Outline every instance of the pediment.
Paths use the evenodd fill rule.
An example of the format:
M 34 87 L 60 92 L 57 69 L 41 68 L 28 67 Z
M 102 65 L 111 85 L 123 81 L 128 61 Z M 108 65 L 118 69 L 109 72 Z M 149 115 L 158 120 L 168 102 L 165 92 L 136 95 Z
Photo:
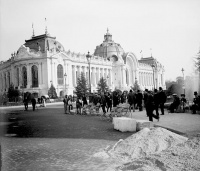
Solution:
M 63 59 L 61 60 L 65 59 L 69 59 L 70 60 L 69 56 L 65 53 L 63 52 L 61 52 L 55 55 L 52 56 L 58 59 Z
M 42 52 L 38 51 L 37 53 L 35 50 L 31 50 L 30 48 L 23 45 L 18 49 L 16 56 L 13 58 L 15 59 L 30 58 L 34 58 L 41 57 L 42 56 Z

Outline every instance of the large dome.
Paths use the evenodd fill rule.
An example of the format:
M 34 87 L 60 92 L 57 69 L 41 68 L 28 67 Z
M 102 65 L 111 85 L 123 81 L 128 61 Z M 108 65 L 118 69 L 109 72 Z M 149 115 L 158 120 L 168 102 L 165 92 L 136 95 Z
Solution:
M 112 40 L 112 36 L 108 31 L 107 29 L 107 33 L 104 35 L 104 39 L 103 43 L 98 46 L 97 45 L 94 53 L 95 56 L 106 57 L 104 58 L 109 58 L 113 56 L 117 56 L 118 58 L 122 56 L 123 56 L 124 52 L 123 48 L 119 45 L 121 44 L 116 43 Z

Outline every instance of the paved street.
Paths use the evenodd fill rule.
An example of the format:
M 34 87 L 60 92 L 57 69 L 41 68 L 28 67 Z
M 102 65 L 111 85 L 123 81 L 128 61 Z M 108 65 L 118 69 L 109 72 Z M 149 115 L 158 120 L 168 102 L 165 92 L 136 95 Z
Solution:
M 113 129 L 112 123 L 101 119 L 97 116 L 91 116 L 69 115 L 63 114 L 63 107 L 62 103 L 47 105 L 47 108 L 38 108 L 40 109 L 32 112 L 31 107 L 29 111 L 24 111 L 22 107 L 5 109 L 1 109 L 0 120 L 0 125 L 2 159 L 2 170 L 5 171 L 13 170 L 26 171 L 42 170 L 46 171 L 69 170 L 108 170 L 118 164 L 114 162 L 107 160 L 98 159 L 93 157 L 93 154 L 108 146 L 113 144 L 120 139 L 124 139 L 133 133 L 122 133 Z M 179 131 L 185 133 L 189 136 L 193 136 L 200 132 L 200 115 L 196 115 L 181 113 L 168 114 L 167 111 L 164 116 L 161 116 L 160 122 L 154 121 L 155 124 Z M 140 119 L 148 119 L 146 116 L 145 111 L 141 112 L 136 112 L 133 114 L 133 118 Z

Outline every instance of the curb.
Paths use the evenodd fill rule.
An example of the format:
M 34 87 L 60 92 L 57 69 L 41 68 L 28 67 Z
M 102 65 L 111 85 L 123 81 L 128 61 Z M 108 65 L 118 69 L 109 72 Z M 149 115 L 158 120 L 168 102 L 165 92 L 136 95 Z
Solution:
M 154 123 L 154 127 L 160 127 L 168 130 L 175 133 L 183 136 L 187 136 L 187 134 L 183 132 L 178 131 L 174 129 L 162 126 L 155 124 Z
M 17 108 L 22 108 L 23 107 L 24 109 L 24 105 L 21 105 L 17 106 L 12 106 L 0 107 L 0 109 L 4 109 Z M 57 104 L 63 104 L 63 102 L 55 102 L 51 103 L 46 103 L 46 106 Z M 28 107 L 32 107 L 31 103 L 30 105 L 29 103 Z

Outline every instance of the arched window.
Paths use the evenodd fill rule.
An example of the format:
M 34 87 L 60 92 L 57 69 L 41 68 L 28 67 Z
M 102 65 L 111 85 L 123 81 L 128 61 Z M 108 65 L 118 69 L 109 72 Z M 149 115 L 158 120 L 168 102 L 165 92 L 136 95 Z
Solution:
M 25 89 L 27 85 L 27 70 L 25 66 L 23 66 L 22 71 L 22 85 Z
M 32 74 L 32 87 L 38 87 L 38 70 L 37 66 L 33 65 L 31 68 Z
M 129 85 L 129 78 L 127 77 L 129 77 L 127 68 L 126 70 L 126 84 Z
M 7 76 L 8 78 L 8 87 L 10 87 L 10 72 L 9 71 Z
M 19 85 L 19 68 L 17 68 L 16 78 L 17 84 L 18 87 Z
M 63 74 L 64 76 L 63 71 L 63 67 L 60 63 L 57 67 L 57 74 L 58 84 L 60 85 L 64 83 L 63 78 Z

